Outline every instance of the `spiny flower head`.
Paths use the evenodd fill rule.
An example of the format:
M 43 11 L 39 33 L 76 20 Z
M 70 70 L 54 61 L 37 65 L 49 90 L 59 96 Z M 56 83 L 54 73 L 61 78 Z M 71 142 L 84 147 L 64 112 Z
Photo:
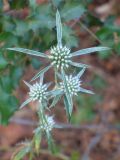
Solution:
M 64 47 L 57 45 L 55 48 L 55 46 L 51 48 L 50 53 L 52 54 L 48 57 L 51 59 L 53 65 L 58 68 L 64 68 L 69 66 L 70 56 L 70 49 L 68 49 L 65 45 Z
M 29 91 L 28 93 L 29 97 L 26 101 L 21 104 L 20 108 L 22 108 L 32 101 L 36 101 L 36 100 L 40 102 L 42 105 L 45 101 L 46 105 L 48 101 L 53 98 L 57 95 L 61 94 L 62 91 L 59 89 L 55 89 L 48 91 L 48 87 L 52 84 L 50 83 L 44 84 L 43 82 L 44 76 L 43 74 L 40 78 L 40 81 L 35 83 L 32 85 L 25 81 L 23 82 L 29 87 Z
M 54 90 L 50 92 L 51 91 L 47 91 L 47 90 L 51 83 L 43 84 L 43 79 L 44 75 L 43 74 L 40 78 L 40 81 L 35 83 L 32 85 L 25 81 L 24 82 L 28 87 L 29 88 L 29 92 L 28 93 L 29 97 L 26 101 L 21 104 L 20 108 L 22 108 L 32 101 L 35 101 L 36 100 L 40 102 L 41 103 L 45 102 L 46 100 L 47 102 L 47 98 L 48 99 L 51 92 L 54 92 Z
M 70 94 L 70 96 L 77 95 L 77 93 L 81 92 L 90 94 L 94 94 L 92 91 L 85 89 L 81 87 L 81 83 L 80 79 L 83 74 L 84 73 L 86 68 L 83 68 L 76 76 L 68 75 L 70 76 L 66 75 L 64 74 L 66 73 L 62 72 L 62 77 L 60 74 L 59 76 L 63 81 L 58 84 L 60 84 L 60 88 L 64 91 L 65 94 Z
M 74 62 L 72 58 L 74 57 L 83 55 L 92 53 L 97 51 L 101 51 L 108 50 L 111 48 L 105 47 L 96 47 L 88 48 L 76 51 L 72 53 L 70 53 L 70 49 L 65 46 L 62 45 L 62 27 L 61 18 L 59 13 L 57 10 L 56 15 L 56 21 L 57 39 L 57 45 L 56 47 L 52 47 L 50 51 L 51 53 L 51 55 L 49 56 L 44 53 L 38 51 L 22 48 L 7 48 L 12 51 L 17 51 L 21 53 L 25 53 L 26 54 L 31 55 L 48 59 L 52 62 L 46 67 L 35 75 L 32 79 L 32 81 L 36 79 L 41 76 L 41 74 L 45 73 L 46 72 L 52 67 L 54 66 L 56 68 L 61 69 L 69 67 L 69 66 L 82 68 L 87 67 L 88 67 L 88 65 L 76 62 Z
M 33 101 L 38 100 L 40 103 L 42 100 L 46 100 L 47 98 L 47 91 L 46 93 L 47 89 L 47 85 L 45 83 L 44 85 L 41 83 L 37 83 L 37 82 L 30 87 L 29 95 L 32 100 Z
M 45 115 L 44 119 L 41 120 L 40 128 L 45 131 L 51 131 L 54 127 L 55 123 L 53 117 L 54 116 L 51 116 Z
M 70 95 L 77 95 L 77 92 L 81 91 L 80 90 L 81 81 L 80 81 L 78 76 L 73 77 L 72 75 L 68 76 L 66 74 L 67 87 L 69 91 Z M 66 93 L 65 88 L 65 84 L 62 82 L 60 82 L 60 86 Z

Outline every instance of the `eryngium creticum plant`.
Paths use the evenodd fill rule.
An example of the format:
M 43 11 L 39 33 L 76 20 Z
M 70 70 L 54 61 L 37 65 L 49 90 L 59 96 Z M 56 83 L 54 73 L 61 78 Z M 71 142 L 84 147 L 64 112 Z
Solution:
M 66 46 L 62 44 L 62 27 L 60 15 L 58 11 L 57 11 L 56 15 L 56 19 L 57 41 L 57 45 L 53 46 L 51 46 L 49 56 L 44 53 L 37 51 L 21 48 L 8 48 L 8 50 L 16 51 L 27 54 L 44 58 L 48 60 L 49 60 L 50 64 L 46 67 L 38 72 L 31 80 L 32 81 L 36 80 L 36 79 L 40 78 L 39 82 L 35 82 L 35 83 L 31 85 L 30 83 L 24 81 L 26 85 L 27 85 L 29 89 L 28 93 L 29 97 L 21 106 L 21 108 L 25 106 L 32 101 L 37 101 L 38 103 L 38 107 L 37 111 L 39 119 L 38 128 L 34 130 L 34 136 L 32 141 L 29 146 L 30 148 L 26 151 L 31 150 L 31 145 L 32 147 L 34 146 L 38 153 L 39 149 L 41 136 L 43 132 L 45 132 L 47 136 L 48 142 L 49 147 L 52 148 L 51 132 L 53 128 L 58 127 L 55 123 L 53 119 L 53 116 L 50 116 L 46 115 L 46 110 L 49 111 L 54 105 L 55 107 L 57 103 L 63 96 L 65 108 L 67 114 L 68 120 L 70 120 L 73 108 L 73 96 L 76 96 L 82 92 L 84 93 L 93 94 L 93 92 L 89 90 L 85 89 L 81 87 L 81 81 L 80 79 L 84 72 L 88 66 L 88 65 L 76 62 L 73 61 L 73 57 L 80 56 L 80 55 L 89 54 L 98 51 L 110 50 L 109 49 L 108 47 L 96 47 L 88 48 L 80 50 L 73 52 L 71 52 L 71 49 Z M 53 90 L 48 91 L 49 83 L 47 84 L 43 84 L 43 79 L 44 73 L 48 71 L 48 70 L 53 67 L 54 68 L 55 76 L 55 85 L 53 89 Z M 75 75 L 72 73 L 70 73 L 70 68 L 76 67 L 81 70 Z M 49 106 L 48 103 L 50 99 L 53 99 L 52 103 Z

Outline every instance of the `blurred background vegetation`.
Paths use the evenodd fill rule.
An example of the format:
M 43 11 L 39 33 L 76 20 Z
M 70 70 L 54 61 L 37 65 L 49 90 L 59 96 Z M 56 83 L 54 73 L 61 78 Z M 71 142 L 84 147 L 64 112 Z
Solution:
M 119 124 L 120 124 L 120 78 L 120 6 L 120 0 L 19 0 L 0 0 L 0 122 L 2 125 L 6 125 L 14 114 L 19 109 L 20 103 L 26 96 L 26 89 L 20 84 L 23 84 L 22 79 L 29 80 L 31 76 L 47 62 L 40 60 L 36 58 L 5 50 L 9 47 L 17 47 L 26 48 L 48 53 L 51 46 L 56 45 L 56 36 L 55 17 L 56 9 L 58 8 L 61 15 L 63 27 L 63 42 L 73 50 L 76 50 L 93 46 L 106 46 L 113 49 L 109 52 L 105 52 L 83 56 L 80 61 L 85 61 L 86 64 L 90 64 L 92 67 L 87 70 L 86 74 L 82 78 L 86 88 L 93 90 L 96 94 L 92 96 L 81 94 L 74 100 L 74 111 L 71 122 L 78 125 L 82 130 L 76 130 L 74 127 L 69 130 L 61 131 L 61 134 L 58 130 L 54 136 L 57 143 L 56 149 L 59 153 L 65 150 L 66 155 L 71 155 L 71 160 L 79 160 L 81 155 L 85 150 L 89 155 L 90 150 L 89 148 L 95 149 L 93 156 L 99 151 L 99 156 L 93 160 L 103 159 L 104 160 L 120 160 L 116 157 L 120 152 L 120 136 L 119 132 L 120 128 Z M 10 152 L 12 147 L 22 139 L 32 136 L 33 126 L 25 126 L 27 122 L 31 123 L 31 120 L 36 120 L 36 116 L 34 113 L 34 106 L 31 105 L 30 107 L 26 108 L 18 113 L 18 123 L 22 121 L 23 125 L 14 125 L 14 123 L 10 123 L 7 127 L 0 126 L 0 160 L 4 151 L 3 146 L 7 147 Z M 62 101 L 55 109 L 55 117 L 58 122 L 66 122 L 65 113 L 62 106 Z M 83 129 L 86 124 L 92 128 L 95 132 L 90 132 L 90 130 Z M 97 124 L 100 129 L 96 130 L 90 126 L 95 124 Z M 47 79 L 52 80 L 52 73 L 47 73 Z M 102 135 L 103 140 L 99 139 L 100 143 L 96 146 L 98 137 Z M 47 148 L 43 143 L 43 148 Z M 3 160 L 9 160 L 8 159 L 3 158 Z M 101 130 L 101 123 L 103 128 Z M 117 130 L 115 127 L 117 123 Z M 62 147 L 58 147 L 60 144 Z
M 19 106 L 19 101 L 16 97 L 16 89 L 18 88 L 20 80 L 23 75 L 25 70 L 31 65 L 36 69 L 40 69 L 42 62 L 37 59 L 33 57 L 32 58 L 27 56 L 6 51 L 6 48 L 11 47 L 16 47 L 27 48 L 44 52 L 48 50 L 52 46 L 56 44 L 56 39 L 55 16 L 56 8 L 58 8 L 60 12 L 62 18 L 63 26 L 63 40 L 66 45 L 74 50 L 75 48 L 79 48 L 83 47 L 81 44 L 83 40 L 84 32 L 91 36 L 91 41 L 92 42 L 85 46 L 90 48 L 89 44 L 92 46 L 99 45 L 109 46 L 109 47 L 113 48 L 113 52 L 109 53 L 99 53 L 98 56 L 99 59 L 109 59 L 114 55 L 112 54 L 119 56 L 120 52 L 120 45 L 119 41 L 120 31 L 120 27 L 116 25 L 116 21 L 117 13 L 111 14 L 100 19 L 99 16 L 90 10 L 92 7 L 93 0 L 53 0 L 44 1 L 34 0 L 23 0 L 19 1 L 15 0 L 1 0 L 0 3 L 0 114 L 1 124 L 7 124 L 9 119 L 18 108 Z M 86 97 L 83 95 L 77 98 L 77 104 L 80 106 L 78 110 L 77 115 L 73 116 L 72 122 L 77 123 L 78 121 L 89 120 L 94 117 L 93 107 L 95 103 L 99 103 L 103 97 L 100 95 L 96 95 L 92 97 Z M 102 89 L 106 86 L 106 82 L 99 75 L 94 75 L 90 83 L 91 83 L 94 89 L 100 93 Z M 79 34 L 83 33 L 82 38 Z M 98 11 L 100 10 L 98 7 Z

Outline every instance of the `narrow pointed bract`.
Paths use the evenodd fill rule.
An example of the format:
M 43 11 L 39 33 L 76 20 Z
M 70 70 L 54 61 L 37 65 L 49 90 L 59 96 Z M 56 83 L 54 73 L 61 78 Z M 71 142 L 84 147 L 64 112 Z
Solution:
M 69 121 L 70 121 L 71 116 L 73 108 L 73 104 L 72 97 L 70 92 L 71 90 L 70 91 L 70 86 L 68 84 L 67 76 L 65 74 L 64 70 L 60 71 L 62 72 L 63 84 L 63 89 L 62 87 L 62 83 L 60 84 L 61 86 L 61 90 L 62 88 L 65 94 L 64 99 L 65 97 L 66 101 L 65 106 L 67 107 L 66 110 Z
M 40 82 L 42 84 L 43 84 L 44 76 L 44 72 L 42 75 L 41 73 Z
M 38 78 L 43 74 L 49 70 L 52 66 L 53 65 L 50 65 L 46 67 L 42 70 L 39 70 L 41 71 L 37 73 L 31 80 L 32 81 L 36 80 Z
M 16 51 L 27 54 L 40 57 L 47 58 L 48 58 L 47 55 L 38 51 L 31 50 L 23 48 L 7 48 L 7 49 L 12 51 Z
M 24 102 L 21 104 L 20 109 L 21 109 L 26 106 L 26 105 L 32 101 L 32 98 L 30 98 L 28 99 Z
M 80 87 L 79 92 L 87 93 L 89 94 L 93 94 L 95 93 L 91 91 Z
M 57 36 L 57 40 L 58 46 L 62 46 L 62 29 L 61 18 L 58 10 L 57 9 L 56 16 L 56 22 Z
M 24 80 L 23 81 L 29 88 L 33 86 Z
M 86 69 L 86 67 L 84 67 L 77 75 L 78 78 L 82 78 L 81 77 L 84 73 Z
M 82 49 L 75 52 L 71 53 L 71 57 L 79 56 L 82 55 L 89 54 L 95 52 L 103 51 L 107 50 L 111 50 L 110 49 L 109 47 L 92 47 L 90 48 Z
M 82 68 L 89 68 L 91 66 L 84 64 L 71 61 L 68 63 L 72 66 Z

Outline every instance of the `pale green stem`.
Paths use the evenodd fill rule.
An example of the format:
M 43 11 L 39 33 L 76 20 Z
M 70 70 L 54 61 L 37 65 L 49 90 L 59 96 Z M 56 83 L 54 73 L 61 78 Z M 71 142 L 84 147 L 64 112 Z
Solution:
M 29 160 L 33 160 L 33 156 L 34 158 L 33 153 L 33 152 L 30 152 Z
M 57 68 L 54 69 L 55 79 L 55 83 L 57 86 Z

